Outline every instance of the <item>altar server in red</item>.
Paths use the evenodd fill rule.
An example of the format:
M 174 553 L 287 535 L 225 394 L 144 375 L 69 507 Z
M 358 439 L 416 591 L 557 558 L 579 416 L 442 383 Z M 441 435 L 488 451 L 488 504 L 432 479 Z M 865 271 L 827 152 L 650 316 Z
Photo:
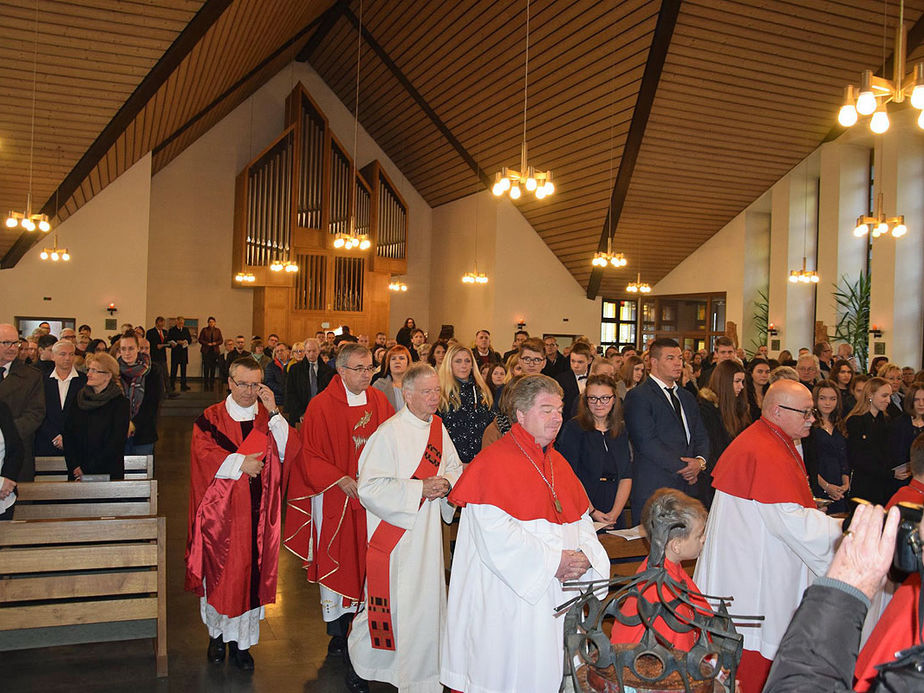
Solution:
M 186 559 L 186 589 L 199 594 L 201 616 L 209 631 L 208 661 L 223 663 L 228 646 L 233 664 L 246 671 L 253 670 L 254 664 L 249 648 L 259 641 L 259 622 L 264 616 L 264 605 L 275 601 L 281 528 L 281 484 L 284 462 L 295 463 L 301 447 L 296 435 L 279 412 L 272 391 L 262 383 L 263 370 L 251 357 L 232 363 L 227 384 L 231 393 L 225 400 L 210 407 L 195 421 L 191 446 L 190 497 Z
M 326 388 L 309 401 L 301 428 L 303 452 L 300 463 L 291 470 L 288 492 L 284 545 L 304 561 L 308 580 L 319 584 L 323 619 L 331 639 L 328 646 L 329 654 L 346 654 L 346 639 L 353 616 L 364 597 L 367 534 L 366 529 L 366 512 L 359 500 L 357 487 L 358 461 L 365 444 L 381 423 L 393 415 L 394 410 L 380 390 L 369 387 L 374 369 L 369 349 L 356 343 L 345 342 L 340 345 L 336 360 L 337 373 Z

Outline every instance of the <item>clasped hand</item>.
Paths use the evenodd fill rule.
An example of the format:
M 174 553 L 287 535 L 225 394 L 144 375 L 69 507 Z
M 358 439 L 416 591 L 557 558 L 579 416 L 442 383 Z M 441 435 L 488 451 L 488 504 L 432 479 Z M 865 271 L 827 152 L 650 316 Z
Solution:
M 567 550 L 562 550 L 561 555 L 561 560 L 555 576 L 562 583 L 573 580 L 576 580 L 583 576 L 591 566 L 586 556 L 581 551 Z
M 255 453 L 245 456 L 241 466 L 241 471 L 251 477 L 255 477 L 259 475 L 264 467 L 264 463 L 262 460 L 262 453 Z
M 701 470 L 701 464 L 702 460 L 699 458 L 682 457 L 679 459 L 687 465 L 678 472 L 690 485 L 695 484 L 698 476 Z
M 450 485 L 448 480 L 443 477 L 438 476 L 434 476 L 423 480 L 423 487 L 421 497 L 427 500 L 434 500 L 445 497 L 450 492 Z

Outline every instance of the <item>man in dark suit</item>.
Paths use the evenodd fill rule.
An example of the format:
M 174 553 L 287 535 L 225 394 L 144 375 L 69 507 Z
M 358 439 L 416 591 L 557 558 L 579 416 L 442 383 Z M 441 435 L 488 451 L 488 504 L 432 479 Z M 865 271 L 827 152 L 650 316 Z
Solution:
M 658 489 L 664 487 L 673 488 L 692 495 L 695 491 L 698 475 L 705 470 L 709 451 L 708 435 L 702 422 L 696 400 L 690 393 L 678 385 L 682 372 L 682 355 L 678 343 L 672 339 L 660 338 L 652 343 L 649 353 L 651 371 L 647 379 L 627 393 L 624 406 L 625 422 L 634 451 L 633 478 L 631 501 L 633 520 L 639 522 L 642 509 L 648 498 Z
M 315 339 L 307 339 L 305 343 L 305 357 L 288 369 L 285 388 L 285 414 L 292 427 L 301 422 L 308 404 L 313 397 L 325 389 L 335 374 L 334 370 L 320 359 L 320 343 Z
M 217 326 L 215 317 L 209 316 L 207 322 L 207 326 L 202 328 L 198 337 L 202 356 L 204 385 L 204 390 L 211 390 L 215 382 L 216 369 L 218 369 L 223 339 L 222 334 Z M 221 383 L 226 382 L 226 375 Z
M 520 346 L 530 337 L 528 332 L 524 330 L 517 330 L 514 334 L 513 344 L 511 349 L 503 354 L 502 361 L 505 365 L 508 359 L 513 355 L 519 353 Z
M 24 452 L 22 467 L 20 471 L 18 481 L 32 481 L 34 477 L 34 460 L 32 452 L 32 446 L 35 434 L 45 416 L 45 404 L 41 372 L 17 359 L 20 343 L 18 332 L 12 324 L 0 324 L 0 400 L 6 403 L 11 413 L 23 444 Z
M 185 318 L 177 315 L 176 323 L 167 333 L 167 339 L 170 345 L 171 349 L 170 389 L 175 390 L 177 374 L 179 369 L 182 392 L 190 389 L 187 384 L 188 345 L 193 341 L 192 336 L 185 324 Z
M 573 345 L 569 357 L 571 367 L 554 377 L 563 389 L 563 416 L 566 421 L 575 415 L 577 401 L 584 388 L 589 372 L 590 365 L 593 359 L 593 353 L 590 347 L 581 341 Z
M 150 345 L 150 359 L 153 364 L 159 364 L 159 372 L 163 379 L 162 384 L 164 392 L 171 392 L 173 388 L 169 384 L 167 380 L 167 350 L 169 346 L 168 338 L 168 334 L 165 328 L 165 318 L 159 315 L 155 320 L 155 326 L 147 330 L 145 336 Z
M 559 350 L 557 339 L 553 336 L 544 337 L 544 351 L 546 359 L 546 363 L 542 370 L 542 374 L 555 378 L 558 375 L 567 371 L 569 367 L 569 359 L 564 357 Z
M 63 455 L 62 431 L 65 417 L 76 401 L 78 392 L 86 385 L 86 376 L 80 373 L 74 368 L 75 346 L 67 340 L 61 340 L 52 347 L 54 368 L 50 374 L 42 379 L 45 399 L 45 417 L 35 436 L 34 451 L 35 456 L 58 456 Z

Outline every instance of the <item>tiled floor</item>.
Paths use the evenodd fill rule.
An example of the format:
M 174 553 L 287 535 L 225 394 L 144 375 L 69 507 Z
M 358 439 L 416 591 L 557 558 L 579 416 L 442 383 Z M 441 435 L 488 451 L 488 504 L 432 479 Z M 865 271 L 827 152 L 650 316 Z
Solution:
M 257 669 L 251 675 L 239 671 L 229 663 L 217 667 L 206 662 L 207 633 L 199 617 L 198 598 L 183 590 L 188 493 L 188 455 L 193 417 L 162 417 L 156 453 L 156 474 L 159 484 L 159 512 L 167 517 L 169 678 L 157 679 L 155 675 L 152 640 L 61 647 L 0 653 L 0 690 L 4 693 L 35 692 L 90 693 L 168 691 L 248 691 L 274 693 L 304 692 L 321 693 L 345 691 L 341 659 L 327 656 L 328 638 L 320 615 L 317 586 L 308 584 L 298 559 L 287 551 L 281 550 L 277 602 L 267 607 L 259 644 L 252 649 Z M 391 686 L 373 683 L 371 689 L 376 693 L 396 690 Z

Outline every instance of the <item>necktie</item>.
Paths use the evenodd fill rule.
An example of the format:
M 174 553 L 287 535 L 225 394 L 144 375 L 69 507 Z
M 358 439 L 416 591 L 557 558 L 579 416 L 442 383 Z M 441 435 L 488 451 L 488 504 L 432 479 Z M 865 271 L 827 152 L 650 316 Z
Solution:
M 5 367 L 0 367 L 0 382 L 2 382 L 5 376 Z
M 686 438 L 688 438 L 686 427 L 683 421 L 681 404 L 675 392 L 675 387 L 665 387 L 665 389 L 668 393 L 671 401 L 671 403 L 680 422 Z
M 313 363 L 309 362 L 309 370 L 310 396 L 313 398 L 317 393 L 317 378 L 315 368 L 316 370 L 316 362 Z

